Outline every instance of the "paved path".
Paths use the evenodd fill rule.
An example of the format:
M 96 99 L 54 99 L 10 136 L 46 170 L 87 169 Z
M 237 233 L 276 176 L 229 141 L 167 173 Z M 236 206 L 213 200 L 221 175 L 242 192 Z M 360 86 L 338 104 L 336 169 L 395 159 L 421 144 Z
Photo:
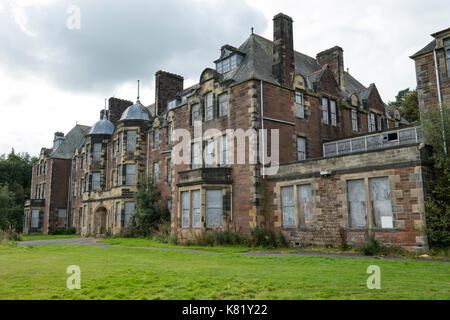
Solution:
M 18 242 L 18 244 L 23 246 L 40 245 L 73 245 L 88 246 L 107 247 L 124 248 L 137 249 L 154 250 L 175 251 L 196 253 L 216 255 L 221 253 L 215 252 L 188 249 L 149 247 L 138 247 L 115 245 L 98 242 L 104 239 L 92 238 L 67 238 L 65 239 L 39 240 Z M 450 262 L 450 260 L 440 259 L 408 259 L 392 257 L 383 257 L 385 258 L 365 256 L 354 254 L 323 253 L 298 250 L 298 253 L 286 254 L 279 252 L 267 252 L 261 251 L 236 253 L 240 255 L 260 257 L 284 257 L 307 256 L 321 257 L 344 258 L 361 258 L 379 260 L 415 261 L 440 262 Z

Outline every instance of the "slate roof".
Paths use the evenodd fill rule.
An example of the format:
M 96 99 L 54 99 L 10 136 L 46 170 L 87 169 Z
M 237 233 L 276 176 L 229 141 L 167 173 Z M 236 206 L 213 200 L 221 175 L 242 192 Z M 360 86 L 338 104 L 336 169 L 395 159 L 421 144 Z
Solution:
M 115 127 L 114 127 L 113 123 L 109 121 L 106 117 L 106 113 L 101 121 L 96 122 L 89 132 L 88 134 L 91 135 L 112 135 L 114 132 Z
M 71 159 L 73 156 L 76 148 L 80 146 L 83 141 L 85 137 L 90 131 L 91 127 L 87 126 L 80 125 L 76 125 L 71 131 L 65 135 L 65 139 L 58 148 L 51 153 L 49 157 L 59 159 Z
M 436 41 L 434 40 L 433 40 L 426 46 L 420 50 L 410 57 L 411 58 L 413 59 L 423 54 L 431 52 L 435 49 L 436 45 Z
M 137 102 L 133 105 L 127 108 L 123 113 L 120 119 L 120 121 L 127 120 L 144 120 L 149 121 L 150 119 L 150 113 L 149 109 L 143 106 L 139 100 L 137 100 Z

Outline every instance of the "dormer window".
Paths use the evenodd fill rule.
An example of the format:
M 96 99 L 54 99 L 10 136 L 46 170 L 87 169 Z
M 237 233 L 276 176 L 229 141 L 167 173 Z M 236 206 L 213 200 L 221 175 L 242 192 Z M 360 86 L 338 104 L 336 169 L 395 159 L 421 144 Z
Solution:
M 222 48 L 221 57 L 217 60 L 215 61 L 216 65 L 216 69 L 218 73 L 224 74 L 229 72 L 237 68 L 240 64 L 243 58 L 244 54 L 240 52 L 235 48 L 230 46 L 225 46 L 223 47 Z

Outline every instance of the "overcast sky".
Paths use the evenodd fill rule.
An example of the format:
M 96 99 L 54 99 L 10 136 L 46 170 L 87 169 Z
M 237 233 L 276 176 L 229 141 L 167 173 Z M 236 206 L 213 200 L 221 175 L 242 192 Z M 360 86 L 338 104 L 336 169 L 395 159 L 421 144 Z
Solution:
M 201 72 L 219 57 L 221 45 L 228 44 L 238 47 L 250 34 L 250 30 L 253 26 L 256 33 L 271 39 L 273 30 L 272 17 L 281 11 L 294 19 L 294 45 L 296 50 L 315 57 L 316 53 L 336 45 L 344 48 L 344 64 L 356 78 L 366 86 L 375 82 L 385 102 L 393 100 L 400 89 L 416 87 L 414 64 L 408 57 L 432 41 L 430 34 L 448 27 L 450 7 L 448 1 L 420 0 L 341 1 L 331 0 L 314 1 L 208 0 L 177 1 L 107 0 L 0 0 L 0 154 L 9 152 L 13 146 L 16 152 L 27 152 L 38 156 L 41 147 L 51 147 L 54 131 L 68 132 L 76 123 L 90 125 L 97 121 L 105 99 L 113 96 L 134 101 L 136 97 L 136 80 L 141 79 L 141 101 L 147 105 L 154 102 L 154 73 L 161 69 L 184 76 L 186 86 L 197 83 Z M 76 11 L 72 10 L 72 4 L 80 10 L 80 29 L 76 28 Z

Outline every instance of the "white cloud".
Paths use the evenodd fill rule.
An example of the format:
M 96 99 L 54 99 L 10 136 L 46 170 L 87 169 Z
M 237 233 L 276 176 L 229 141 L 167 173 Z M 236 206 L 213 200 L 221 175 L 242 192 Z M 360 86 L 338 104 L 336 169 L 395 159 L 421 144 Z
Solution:
M 272 17 L 280 11 L 293 17 L 295 49 L 311 56 L 336 44 L 344 48 L 345 64 L 353 75 L 365 85 L 375 82 L 385 101 L 393 100 L 398 91 L 407 87 L 415 87 L 414 63 L 408 57 L 431 41 L 430 34 L 448 27 L 449 5 L 444 1 L 374 0 L 370 2 L 324 0 L 320 2 L 303 1 L 217 0 L 191 0 L 118 1 L 110 0 L 17 0 L 0 3 L 0 82 L 1 89 L 0 106 L 2 113 L 0 120 L 0 154 L 8 152 L 13 147 L 18 151 L 27 151 L 36 156 L 42 146 L 51 146 L 54 131 L 68 132 L 76 123 L 91 125 L 97 120 L 105 97 L 114 96 L 134 101 L 136 97 L 136 80 L 141 79 L 141 100 L 145 105 L 154 102 L 154 73 L 161 69 L 185 76 L 185 87 L 194 84 L 205 67 L 210 67 L 219 54 L 219 50 L 222 44 L 240 45 L 249 35 L 251 27 L 255 27 L 255 32 L 270 39 L 273 31 Z M 66 29 L 67 7 L 76 3 L 81 9 L 81 29 L 74 31 Z

